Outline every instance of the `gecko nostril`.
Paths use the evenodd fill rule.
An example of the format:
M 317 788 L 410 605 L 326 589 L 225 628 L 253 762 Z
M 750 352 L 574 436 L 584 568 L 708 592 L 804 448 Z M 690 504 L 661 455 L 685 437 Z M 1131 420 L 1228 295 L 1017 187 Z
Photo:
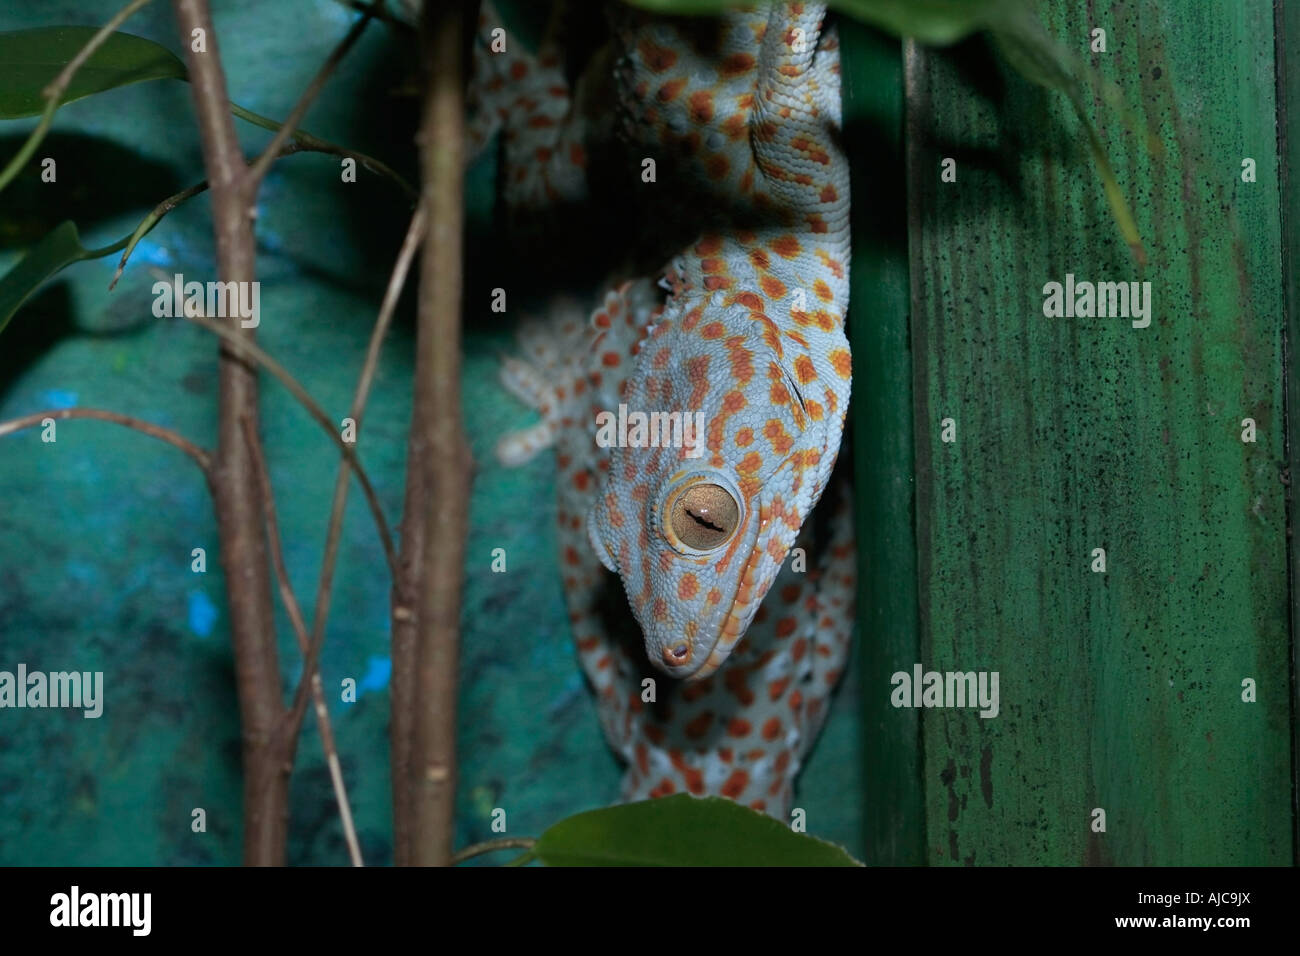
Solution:
M 663 652 L 663 657 L 666 662 L 671 665 L 675 665 L 685 663 L 690 659 L 691 653 L 690 645 L 686 643 L 679 643 L 669 648 L 665 648 Z

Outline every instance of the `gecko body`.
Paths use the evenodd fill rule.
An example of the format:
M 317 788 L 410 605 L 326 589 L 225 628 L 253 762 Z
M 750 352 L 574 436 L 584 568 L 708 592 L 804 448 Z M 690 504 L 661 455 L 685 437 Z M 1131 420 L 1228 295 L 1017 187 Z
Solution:
M 823 31 L 824 5 L 791 3 L 704 20 L 658 18 L 619 8 L 612 16 L 612 76 L 627 155 L 656 160 L 645 232 L 668 235 L 687 222 L 695 235 L 672 251 L 659 274 L 616 281 L 590 314 L 571 301 L 521 332 L 522 357 L 505 362 L 502 382 L 542 415 L 539 424 L 503 439 L 498 454 L 512 464 L 553 446 L 558 467 L 561 568 L 579 661 L 594 688 L 605 737 L 628 764 L 622 793 L 627 800 L 676 792 L 720 794 L 781 817 L 789 811 L 794 777 L 815 737 L 847 654 L 852 621 L 854 574 L 850 495 L 842 475 L 832 482 L 848 404 L 851 364 L 844 323 L 848 299 L 848 171 L 839 143 L 838 47 L 833 31 Z M 530 172 L 506 174 L 525 203 L 580 191 L 581 177 L 556 170 L 559 153 L 580 168 L 579 120 L 557 59 L 544 51 L 514 70 L 514 102 L 499 110 L 499 122 L 538 133 Z M 621 406 L 638 411 L 699 413 L 705 426 L 695 445 L 671 447 L 638 443 L 606 448 L 597 441 L 597 416 Z M 529 154 L 526 132 L 507 147 Z M 817 522 L 811 512 L 832 485 Z

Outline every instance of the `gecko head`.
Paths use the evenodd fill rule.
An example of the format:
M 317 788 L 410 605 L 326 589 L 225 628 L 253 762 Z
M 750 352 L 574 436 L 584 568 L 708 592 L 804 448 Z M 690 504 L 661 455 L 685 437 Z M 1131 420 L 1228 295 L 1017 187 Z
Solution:
M 779 346 L 750 310 L 700 309 L 680 319 L 661 323 L 642 344 L 619 411 L 605 414 L 605 444 L 611 446 L 610 468 L 588 520 L 589 537 L 602 563 L 619 575 L 643 635 L 650 664 L 671 676 L 698 681 L 714 673 L 741 641 L 817 499 L 838 449 L 845 401 L 832 411 L 801 392 Z

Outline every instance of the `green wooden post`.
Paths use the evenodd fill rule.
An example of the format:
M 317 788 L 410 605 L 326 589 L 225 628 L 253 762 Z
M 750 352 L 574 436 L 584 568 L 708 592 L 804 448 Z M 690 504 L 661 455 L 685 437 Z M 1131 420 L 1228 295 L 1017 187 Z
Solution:
M 1295 520 L 1295 484 L 1300 475 L 1300 379 L 1297 364 L 1297 344 L 1300 340 L 1300 190 L 1297 172 L 1300 168 L 1300 64 L 1294 61 L 1294 51 L 1300 50 L 1300 4 L 1278 2 L 1276 6 L 1276 60 L 1278 72 L 1278 122 L 1282 207 L 1282 270 L 1287 321 L 1286 328 L 1287 441 L 1289 478 L 1288 493 L 1288 524 Z M 1300 747 L 1297 743 L 1296 720 L 1300 713 L 1300 659 L 1300 643 L 1296 640 L 1295 629 L 1300 619 L 1300 592 L 1296 578 L 1300 563 L 1300 540 L 1294 535 L 1290 536 L 1289 575 L 1292 640 L 1291 679 L 1293 694 L 1291 717 L 1293 776 L 1293 801 L 1300 799 Z M 1296 859 L 1300 863 L 1300 808 L 1293 802 L 1293 836 Z M 1293 52 L 1292 58 L 1285 55 L 1289 44 Z
M 840 24 L 843 51 L 845 131 L 852 168 L 854 238 L 850 321 L 854 360 L 852 408 L 860 576 L 857 646 L 864 720 L 866 861 L 875 864 L 914 864 L 924 862 L 924 809 L 920 773 L 920 731 L 916 712 L 893 709 L 889 703 L 889 674 L 918 660 L 916 552 L 913 519 L 912 370 L 909 341 L 905 174 L 902 147 L 902 81 L 900 43 L 845 18 Z
M 1064 100 L 1011 74 L 982 39 L 939 53 L 919 50 L 907 65 L 915 382 L 921 657 L 928 670 L 999 672 L 1000 711 L 986 720 L 971 708 L 922 711 L 928 859 L 936 863 L 1280 864 L 1292 861 L 1291 687 L 1282 358 L 1284 320 L 1273 4 L 1267 0 L 1049 0 L 1039 6 L 1050 32 L 1118 85 L 1136 126 L 1128 131 L 1114 110 L 1094 102 L 1093 112 L 1144 237 L 1151 264 L 1139 269 L 1113 225 L 1077 124 Z M 1124 318 L 1050 318 L 1043 315 L 1045 283 L 1151 281 L 1153 317 L 1145 329 Z M 1106 30 L 1106 52 L 1089 51 L 1091 29 Z M 942 159 L 956 159 L 956 182 L 941 182 Z M 1243 419 L 1255 422 L 1256 442 L 1243 442 Z M 955 442 L 940 440 L 944 419 L 954 422 Z M 1246 679 L 1256 682 L 1256 702 L 1242 701 Z M 1255 182 L 1242 181 L 1245 159 L 1254 159 Z M 1105 572 L 1092 570 L 1104 548 Z

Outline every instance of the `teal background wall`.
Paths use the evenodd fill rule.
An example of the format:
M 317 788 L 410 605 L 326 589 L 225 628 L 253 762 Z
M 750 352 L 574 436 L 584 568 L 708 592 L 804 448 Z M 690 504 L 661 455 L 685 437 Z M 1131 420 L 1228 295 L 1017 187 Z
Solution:
M 0 711 L 0 864 L 234 864 L 240 849 L 239 749 L 232 667 L 212 510 L 201 476 L 186 457 L 153 440 L 102 423 L 69 421 L 49 446 L 32 430 L 0 442 L 0 668 L 104 670 L 108 703 L 98 721 L 65 711 Z M 536 834 L 560 817 L 615 800 L 619 770 L 603 742 L 571 649 L 554 556 L 552 466 L 545 458 L 517 471 L 500 468 L 490 453 L 498 436 L 533 419 L 495 385 L 497 361 L 510 347 L 514 319 L 488 313 L 489 289 L 522 282 L 523 270 L 500 253 L 490 160 L 470 171 L 470 252 L 464 404 L 475 461 L 463 626 L 458 844 L 486 838 L 491 808 L 505 807 L 510 834 Z M 166 425 L 207 446 L 215 440 L 216 346 L 200 330 L 151 316 L 151 268 L 215 279 L 208 202 L 203 196 L 171 214 L 139 247 L 115 292 L 106 291 L 116 259 L 78 263 L 26 304 L 0 339 L 0 420 L 64 405 L 107 408 Z M 334 158 L 303 153 L 276 163 L 261 192 L 257 232 L 263 315 L 259 342 L 298 377 L 332 416 L 343 418 L 409 209 L 395 187 L 366 173 L 343 185 Z M 0 199 L 0 271 L 45 231 L 71 217 L 90 246 L 126 235 L 158 200 L 204 177 L 187 86 L 170 80 L 126 88 L 65 106 L 38 155 L 57 158 L 57 184 L 27 174 Z M 388 582 L 378 541 L 358 493 L 349 506 L 322 671 L 327 689 L 352 676 L 361 690 L 355 705 L 333 700 L 331 714 L 366 862 L 389 861 L 388 695 Z M 215 19 L 232 98 L 257 113 L 283 118 L 353 18 L 333 0 L 216 0 Z M 306 118 L 306 130 L 383 158 L 413 180 L 412 47 L 378 23 L 369 28 Z M 277 384 L 265 381 L 263 428 L 293 586 L 310 616 L 338 457 L 317 427 Z M 848 675 L 798 792 L 811 832 L 862 853 L 860 747 L 855 676 Z M 393 524 L 400 514 L 411 383 L 411 301 L 408 295 L 382 361 L 359 450 Z M 314 724 L 308 719 L 293 780 L 290 862 L 322 864 L 347 862 Z M 99 25 L 121 6 L 117 0 L 0 1 L 0 31 L 56 24 Z M 169 4 L 157 0 L 124 28 L 179 50 Z M 285 688 L 296 683 L 299 658 L 284 616 L 279 617 Z M 0 156 L 12 156 L 34 123 L 0 123 Z M 268 140 L 264 132 L 240 123 L 239 135 L 250 155 Z M 508 573 L 488 573 L 495 547 L 507 548 Z M 208 574 L 189 571 L 194 547 L 207 548 Z M 208 833 L 189 830 L 194 807 L 207 810 Z

